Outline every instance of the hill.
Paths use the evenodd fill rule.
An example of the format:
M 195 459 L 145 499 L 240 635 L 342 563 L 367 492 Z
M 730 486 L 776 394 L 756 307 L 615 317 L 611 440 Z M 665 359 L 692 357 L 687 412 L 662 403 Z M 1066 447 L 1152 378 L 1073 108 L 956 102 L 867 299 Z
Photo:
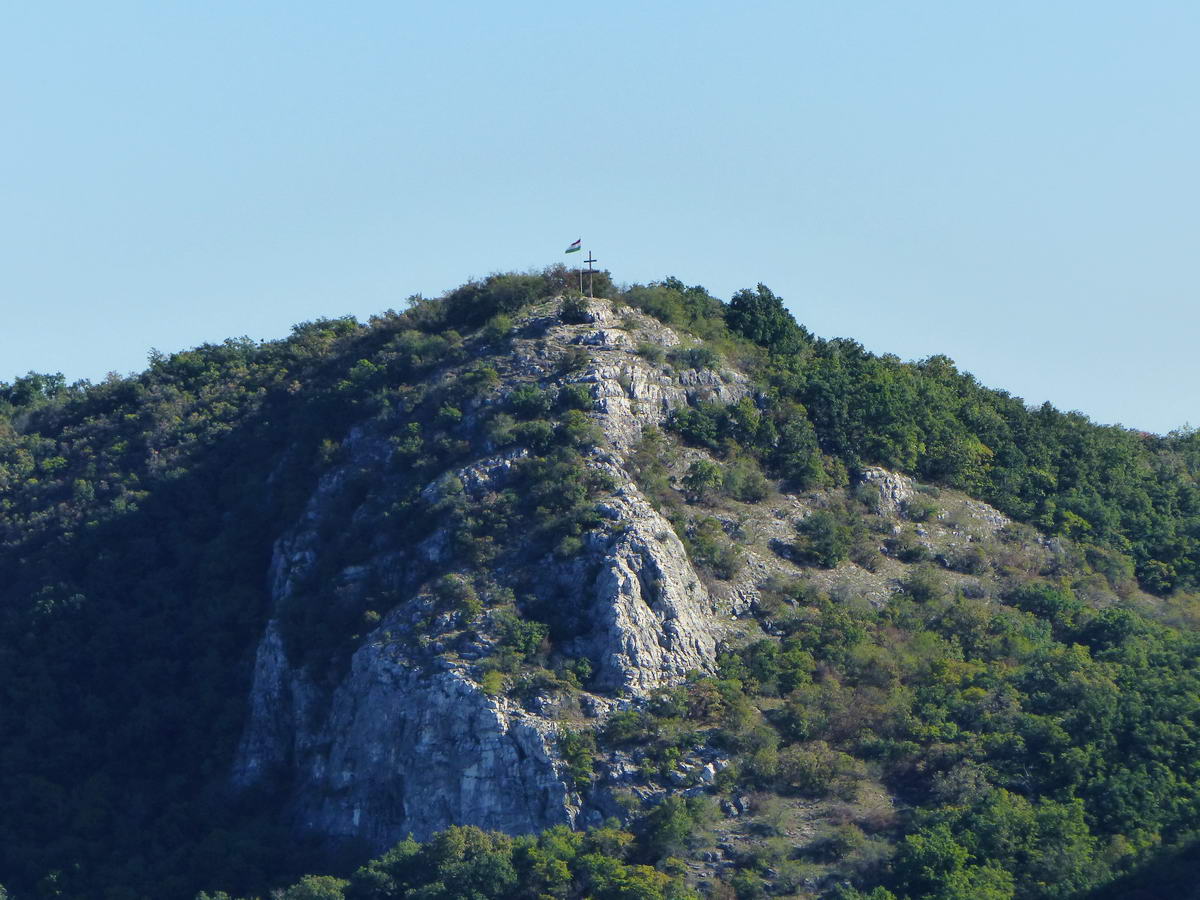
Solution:
M 234 340 L 152 360 L 143 374 L 79 387 L 37 374 L 0 386 L 0 567 L 12 575 L 0 590 L 1 879 L 16 896 L 192 897 L 202 889 L 247 894 L 294 882 L 284 896 L 727 896 L 1070 897 L 1111 884 L 1157 854 L 1188 846 L 1200 808 L 1200 640 L 1196 639 L 1200 440 L 1191 432 L 1159 437 L 1093 423 L 980 386 L 943 356 L 911 364 L 810 335 L 763 285 L 722 302 L 676 280 L 618 290 L 604 274 L 594 301 L 572 294 L 566 270 L 496 276 L 372 319 L 307 322 L 282 342 Z

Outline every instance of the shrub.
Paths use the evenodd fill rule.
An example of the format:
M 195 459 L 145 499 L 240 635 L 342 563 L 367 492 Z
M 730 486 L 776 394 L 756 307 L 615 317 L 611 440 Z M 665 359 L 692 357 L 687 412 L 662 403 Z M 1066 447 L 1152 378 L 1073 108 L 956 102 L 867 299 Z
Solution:
M 716 369 L 721 363 L 720 356 L 709 348 L 701 345 L 672 351 L 670 355 L 673 363 L 679 368 L 686 369 Z
M 518 442 L 527 446 L 534 452 L 538 454 L 545 454 L 552 448 L 555 438 L 555 426 L 550 422 L 543 419 L 518 423 L 512 429 L 512 436 Z
M 455 610 L 461 613 L 465 621 L 469 622 L 482 612 L 483 604 L 473 586 L 466 577 L 458 574 L 451 574 L 442 577 L 435 585 L 434 592 L 443 607 Z
M 922 565 L 914 569 L 902 583 L 902 588 L 913 600 L 919 603 L 925 603 L 944 597 L 946 588 L 943 577 L 932 565 Z
M 460 401 L 466 401 L 478 398 L 485 395 L 500 383 L 499 375 L 493 367 L 486 365 L 477 365 L 461 376 L 453 385 L 453 396 Z
M 560 317 L 563 322 L 569 324 L 584 324 L 592 321 L 588 301 L 585 297 L 572 295 L 564 298 L 561 306 Z
M 684 798 L 677 796 L 668 796 L 647 815 L 643 823 L 645 846 L 655 860 L 678 855 L 690 847 L 701 844 L 705 841 L 713 819 L 712 800 L 707 797 Z
M 828 510 L 818 510 L 801 521 L 796 527 L 801 539 L 797 548 L 803 558 L 813 564 L 826 568 L 834 568 L 848 556 L 852 540 L 852 531 L 847 525 L 840 521 L 838 517 Z
M 443 404 L 439 409 L 436 416 L 436 421 L 438 425 L 449 428 L 458 425 L 461 421 L 463 417 L 462 411 L 453 405 L 447 404 Z
M 574 372 L 585 368 L 591 361 L 591 355 L 584 347 L 576 346 L 571 346 L 563 355 L 560 360 L 559 367 L 559 371 L 564 374 Z
M 583 448 L 595 446 L 603 441 L 604 435 L 597 423 L 588 418 L 585 413 L 577 409 L 572 409 L 567 411 L 557 429 L 557 433 L 560 443 L 570 447 Z
M 497 696 L 503 692 L 505 679 L 502 673 L 494 668 L 484 672 L 480 682 L 482 691 L 489 696 Z
M 857 565 L 871 572 L 878 571 L 883 561 L 882 555 L 879 551 L 877 541 L 872 539 L 868 535 L 854 541 L 849 552 L 850 559 Z
M 719 521 L 707 516 L 689 530 L 686 543 L 691 554 L 696 561 L 707 567 L 719 578 L 727 580 L 733 577 L 742 567 L 744 560 L 742 552 L 729 541 Z
M 559 408 L 567 410 L 574 410 L 589 411 L 593 409 L 595 404 L 589 386 L 582 384 L 569 384 L 561 387 L 557 396 L 557 403 Z
M 540 622 L 527 620 L 508 610 L 501 610 L 494 615 L 493 622 L 498 634 L 498 647 L 511 650 L 525 660 L 532 658 L 544 649 L 549 630 L 548 626 Z
M 667 354 L 661 345 L 655 343 L 643 341 L 639 343 L 636 350 L 637 354 L 655 366 L 661 366 L 664 362 Z
M 564 559 L 570 558 L 577 555 L 583 551 L 583 542 L 581 538 L 573 535 L 567 535 L 562 537 L 555 547 L 555 555 Z
M 912 522 L 924 522 L 937 516 L 938 510 L 937 504 L 926 495 L 912 497 L 904 503 L 904 513 Z
M 558 735 L 558 750 L 567 766 L 567 774 L 572 786 L 576 790 L 582 790 L 590 784 L 594 775 L 596 743 L 594 734 L 590 731 L 577 731 L 563 728 Z
M 973 544 L 957 549 L 946 558 L 947 567 L 958 572 L 974 575 L 982 575 L 989 569 L 990 563 L 987 553 L 977 545 Z
M 279 894 L 280 900 L 342 900 L 345 896 L 345 889 L 351 885 L 349 881 L 330 876 L 316 875 L 306 875 L 297 884 L 293 885 Z
M 550 295 L 552 291 L 545 277 L 536 275 L 500 274 L 491 276 L 482 282 L 471 282 L 449 293 L 444 300 L 446 322 L 452 327 L 473 329 L 499 314 L 511 315 L 536 300 Z
M 512 318 L 504 314 L 498 314 L 487 321 L 481 332 L 482 338 L 488 343 L 492 344 L 501 342 L 510 336 L 514 326 Z
M 549 413 L 553 401 L 550 393 L 533 384 L 524 384 L 513 389 L 506 398 L 506 404 L 509 410 L 520 419 L 534 419 L 543 417 Z
M 683 479 L 683 485 L 691 501 L 700 501 L 710 496 L 723 483 L 723 474 L 720 466 L 710 460 L 700 459 L 691 463 Z
M 735 460 L 726 467 L 723 482 L 724 490 L 733 498 L 744 502 L 755 503 L 765 499 L 769 492 L 769 483 L 753 460 L 743 457 Z
M 914 530 L 907 526 L 900 533 L 886 542 L 889 553 L 905 563 L 916 563 L 925 561 L 931 558 L 929 550 L 918 538 Z

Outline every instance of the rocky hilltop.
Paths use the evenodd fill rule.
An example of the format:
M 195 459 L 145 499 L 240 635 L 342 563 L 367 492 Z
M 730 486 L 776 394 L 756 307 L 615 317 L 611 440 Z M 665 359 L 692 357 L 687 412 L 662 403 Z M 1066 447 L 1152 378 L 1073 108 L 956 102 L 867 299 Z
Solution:
M 1189 882 L 1200 796 L 1200 434 L 1187 430 L 1163 437 L 1094 423 L 981 386 L 944 356 L 910 363 L 808 333 L 763 284 L 725 302 L 676 280 L 620 288 L 598 272 L 596 299 L 573 293 L 571 274 L 558 266 L 536 274 L 491 276 L 361 323 L 348 318 L 302 323 L 283 341 L 230 340 L 151 360 L 145 372 L 88 386 L 37 373 L 0 385 L 0 871 L 10 897 L 224 899 L 230 896 L 375 900 L 398 897 L 595 898 L 1074 898 L 1143 880 L 1171 894 Z
M 777 508 L 744 508 L 740 524 L 725 514 L 722 528 L 756 534 L 741 543 L 739 573 L 721 581 L 695 567 L 674 527 L 640 489 L 632 459 L 647 429 L 663 429 L 676 411 L 702 404 L 731 404 L 755 396 L 749 379 L 720 360 L 693 369 L 665 363 L 667 351 L 686 349 L 684 337 L 645 314 L 591 299 L 563 322 L 561 297 L 530 310 L 514 323 L 514 337 L 479 357 L 433 373 L 434 382 L 456 383 L 483 361 L 497 373 L 494 385 L 471 401 L 454 427 L 470 447 L 455 465 L 421 484 L 419 523 L 399 541 L 375 536 L 356 562 L 341 568 L 324 564 L 330 519 L 371 521 L 406 489 L 393 439 L 409 425 L 402 415 L 382 426 L 354 427 L 337 448 L 339 463 L 324 475 L 298 520 L 276 541 L 268 577 L 274 610 L 257 649 L 248 720 L 234 766 L 233 783 L 241 789 L 267 781 L 287 784 L 289 813 L 298 829 L 332 839 L 360 839 L 380 851 L 410 833 L 421 839 L 460 823 L 522 834 L 559 824 L 592 826 L 618 809 L 609 790 L 627 783 L 620 759 L 610 759 L 586 791 L 573 783 L 559 749 L 560 734 L 576 720 L 591 726 L 668 686 L 715 672 L 718 647 L 745 638 L 764 584 L 801 574 L 805 566 L 784 552 L 813 503 L 779 494 Z M 571 556 L 548 551 L 529 554 L 519 534 L 489 565 L 497 584 L 521 587 L 531 607 L 571 610 L 574 634 L 555 649 L 559 655 L 588 662 L 587 685 L 565 697 L 556 685 L 518 698 L 485 689 L 480 661 L 496 650 L 485 617 L 472 628 L 462 613 L 440 611 L 435 596 L 438 579 L 471 576 L 455 549 L 451 524 L 439 511 L 450 491 L 466 505 L 483 504 L 512 485 L 514 464 L 530 455 L 528 446 L 497 446 L 485 427 L 491 411 L 510 408 L 510 396 L 533 388 L 549 398 L 582 388 L 584 414 L 595 429 L 583 463 L 602 478 L 604 490 L 594 498 L 600 519 Z M 334 677 L 290 656 L 279 618 L 302 589 L 329 604 L 365 605 L 368 593 L 385 594 L 390 604 Z M 878 512 L 898 522 L 915 492 L 910 478 L 868 467 L 859 482 L 878 491 Z M 868 594 L 881 601 L 896 587 L 881 575 L 858 570 Z M 979 503 L 975 518 L 993 532 L 1008 523 L 1007 517 Z M 694 449 L 680 457 L 678 479 L 708 453 Z M 693 767 L 712 771 L 721 754 L 710 753 Z
M 572 789 L 556 748 L 563 717 L 552 695 L 525 702 L 483 691 L 478 660 L 491 650 L 487 633 L 462 628 L 461 616 L 443 615 L 427 644 L 409 640 L 431 612 L 430 583 L 462 569 L 446 524 L 435 512 L 450 484 L 470 504 L 508 488 L 514 462 L 529 455 L 526 447 L 498 448 L 481 427 L 487 405 L 503 407 L 512 391 L 531 387 L 555 397 L 565 388 L 582 388 L 591 402 L 585 413 L 600 437 L 583 458 L 608 486 L 596 504 L 603 521 L 585 536 L 581 550 L 566 559 L 551 552 L 525 560 L 519 545 L 492 562 L 497 579 L 523 586 L 541 604 L 570 608 L 582 623 L 560 652 L 589 662 L 593 675 L 575 702 L 591 718 L 694 672 L 711 673 L 730 618 L 729 605 L 709 590 L 671 526 L 640 491 L 627 459 L 647 427 L 661 426 L 673 410 L 701 401 L 729 403 L 750 395 L 747 377 L 727 369 L 676 369 L 648 361 L 646 347 L 677 348 L 681 337 L 649 317 L 594 299 L 571 325 L 560 321 L 561 300 L 535 309 L 516 323 L 516 338 L 501 352 L 485 357 L 499 375 L 495 387 L 464 410 L 459 428 L 471 444 L 466 459 L 423 485 L 422 535 L 394 543 L 375 539 L 366 558 L 310 584 L 322 563 L 323 534 L 329 514 L 365 517 L 394 500 L 392 430 L 355 428 L 341 443 L 339 465 L 325 474 L 298 521 L 276 542 L 268 578 L 275 609 L 284 609 L 299 586 L 341 598 L 383 588 L 395 603 L 361 642 L 338 678 L 315 680 L 306 666 L 291 664 L 277 617 L 270 620 L 257 651 L 248 722 L 232 776 L 239 787 L 282 777 L 292 785 L 290 805 L 300 827 L 330 837 L 357 837 L 380 850 L 410 833 L 423 838 L 454 823 L 518 832 L 597 819 L 596 807 Z M 436 373 L 436 380 L 456 381 L 478 360 Z M 358 488 L 364 478 L 372 486 L 364 497 Z

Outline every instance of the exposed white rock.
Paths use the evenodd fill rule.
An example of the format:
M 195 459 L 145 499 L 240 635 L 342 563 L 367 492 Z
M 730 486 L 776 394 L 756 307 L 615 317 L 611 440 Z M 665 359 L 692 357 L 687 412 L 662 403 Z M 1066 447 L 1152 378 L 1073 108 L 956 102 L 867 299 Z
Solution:
M 316 693 L 302 674 L 291 670 L 279 652 L 274 626 L 260 649 L 256 669 L 255 710 L 238 755 L 234 783 L 248 786 L 286 765 L 292 782 L 291 811 L 300 829 L 332 838 L 355 838 L 383 848 L 409 832 L 421 838 L 452 823 L 470 823 L 516 833 L 573 821 L 577 811 L 553 753 L 556 725 L 524 712 L 507 700 L 489 698 L 457 668 L 431 673 L 415 668 L 384 641 L 369 641 L 355 653 L 348 673 L 333 693 L 327 709 L 318 711 L 302 701 Z
M 600 573 L 591 587 L 593 634 L 588 648 L 599 663 L 597 681 L 602 687 L 627 689 L 636 695 L 683 678 L 690 671 L 711 669 L 721 628 L 713 617 L 713 605 L 671 527 L 631 485 L 602 506 L 602 512 L 624 525 L 626 529 L 599 561 Z
M 375 546 L 369 555 L 315 588 L 337 603 L 338 592 L 366 591 L 369 584 L 385 585 L 390 607 L 342 668 L 316 676 L 289 659 L 281 623 L 273 618 L 258 646 L 248 718 L 231 778 L 239 788 L 267 782 L 285 787 L 295 828 L 332 839 L 362 839 L 378 850 L 411 833 L 420 838 L 452 824 L 471 824 L 517 833 L 575 821 L 581 812 L 556 755 L 558 724 L 549 703 L 531 704 L 547 717 L 482 692 L 473 663 L 487 645 L 454 654 L 439 640 L 419 648 L 421 622 L 443 631 L 452 614 L 434 614 L 418 591 L 423 581 L 455 567 L 453 540 L 435 521 L 416 546 Z M 629 350 L 636 344 L 608 303 L 592 301 L 589 325 L 565 326 L 550 320 L 539 322 L 540 339 L 516 341 L 512 355 L 498 362 L 502 378 L 552 388 L 570 382 L 588 385 L 597 404 L 591 414 L 607 438 L 588 463 L 607 472 L 616 488 L 599 509 L 607 524 L 589 536 L 582 553 L 571 559 L 548 558 L 524 576 L 535 591 L 577 610 L 588 625 L 567 649 L 593 661 L 595 690 L 579 702 L 586 715 L 603 718 L 620 705 L 619 695 L 638 697 L 696 670 L 711 671 L 724 624 L 672 527 L 641 494 L 623 462 L 648 425 L 659 425 L 671 411 L 699 398 L 728 401 L 748 395 L 748 383 L 741 376 L 704 370 L 674 376 Z M 365 473 L 386 498 L 389 436 L 354 431 L 343 443 L 340 464 L 323 477 L 295 525 L 277 540 L 268 578 L 279 611 L 320 571 L 324 522 Z M 515 460 L 526 453 L 520 449 L 478 458 L 435 479 L 421 492 L 432 509 L 450 484 L 471 503 L 507 485 Z M 588 349 L 590 364 L 562 374 L 557 356 L 573 346 Z M 646 319 L 640 337 L 668 346 L 678 341 L 669 329 Z
M 859 482 L 873 485 L 879 489 L 879 497 L 878 512 L 887 515 L 898 515 L 902 513 L 905 505 L 916 494 L 912 480 L 906 476 L 878 467 L 865 467 L 859 474 Z

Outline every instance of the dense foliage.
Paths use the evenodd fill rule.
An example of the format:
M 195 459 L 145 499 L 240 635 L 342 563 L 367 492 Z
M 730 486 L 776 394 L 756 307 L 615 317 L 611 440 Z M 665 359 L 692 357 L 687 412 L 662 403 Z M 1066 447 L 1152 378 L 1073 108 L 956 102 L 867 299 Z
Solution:
M 770 354 L 764 362 L 740 353 L 738 362 L 749 363 L 767 391 L 761 402 L 750 408 L 709 407 L 684 414 L 677 426 L 692 442 L 718 449 L 729 438 L 755 450 L 775 473 L 802 487 L 838 481 L 837 471 L 872 463 L 965 490 L 1023 522 L 1131 557 L 1142 586 L 1158 594 L 1200 585 L 1200 433 L 1185 430 L 1163 437 L 1114 426 L 1098 426 L 1079 413 L 1062 413 L 1048 404 L 1032 409 L 1006 392 L 985 388 L 942 355 L 916 363 L 870 354 L 852 339 L 817 340 L 793 321 L 779 299 L 763 286 L 737 294 L 729 306 L 670 279 L 663 286 L 629 291 L 627 299 L 650 313 L 726 342 L 730 331 L 755 342 Z M 826 455 L 823 471 L 815 450 Z
M 451 827 L 424 844 L 408 839 L 362 867 L 347 879 L 309 874 L 280 893 L 281 900 L 401 900 L 407 898 L 426 900 L 520 900 L 543 898 L 606 900 L 699 900 L 680 878 L 635 860 L 644 853 L 643 842 L 612 824 L 582 832 L 559 826 L 535 836 L 515 837 L 471 827 Z M 197 900 L 229 900 L 227 893 L 199 893 Z
M 145 373 L 68 387 L 60 376 L 29 375 L 0 386 L 0 672 L 0 876 L 9 887 L 51 896 L 94 896 L 98 885 L 113 886 L 111 896 L 188 896 L 202 877 L 250 887 L 279 877 L 308 852 L 270 822 L 266 796 L 230 796 L 224 785 L 243 719 L 254 645 L 268 615 L 265 576 L 274 538 L 295 518 L 353 422 L 396 423 L 399 458 L 416 487 L 422 474 L 441 471 L 468 448 L 454 432 L 460 404 L 495 382 L 483 370 L 426 393 L 422 380 L 433 368 L 464 360 L 463 338 L 455 330 L 559 290 L 564 276 L 554 270 L 539 276 L 500 276 L 459 289 L 471 302 L 412 300 L 407 314 L 386 313 L 365 326 L 346 318 L 297 325 L 289 339 L 262 344 L 241 338 L 166 356 L 154 352 Z M 303 596 L 284 614 L 293 653 L 325 665 L 361 633 L 365 611 L 305 603 Z M 548 437 L 558 465 L 579 474 L 572 448 L 589 435 L 577 424 Z M 330 560 L 353 551 L 355 532 L 330 535 Z M 581 499 L 571 491 L 554 499 L 559 520 L 570 519 Z M 407 519 L 398 508 L 389 519 L 402 539 Z M 546 527 L 561 539 L 575 527 L 571 520 Z
M 1069 897 L 1105 881 L 1109 872 L 1152 848 L 1193 838 L 1200 811 L 1200 762 L 1193 751 L 1200 737 L 1200 639 L 1145 620 L 1130 611 L 1087 609 L 1066 587 L 1032 583 L 1008 596 L 1011 608 L 949 592 L 931 575 L 919 573 L 883 610 L 835 604 L 823 596 L 800 596 L 793 613 L 776 618 L 784 639 L 754 644 L 725 659 L 722 673 L 754 697 L 782 696 L 783 705 L 768 707 L 767 718 L 779 738 L 778 750 L 751 758 L 750 777 L 780 791 L 837 791 L 838 751 L 877 769 L 892 788 L 922 810 L 898 848 L 889 880 L 901 896 L 984 896 L 980 887 L 949 888 L 960 875 L 966 885 L 985 877 L 995 882 L 988 896 Z

